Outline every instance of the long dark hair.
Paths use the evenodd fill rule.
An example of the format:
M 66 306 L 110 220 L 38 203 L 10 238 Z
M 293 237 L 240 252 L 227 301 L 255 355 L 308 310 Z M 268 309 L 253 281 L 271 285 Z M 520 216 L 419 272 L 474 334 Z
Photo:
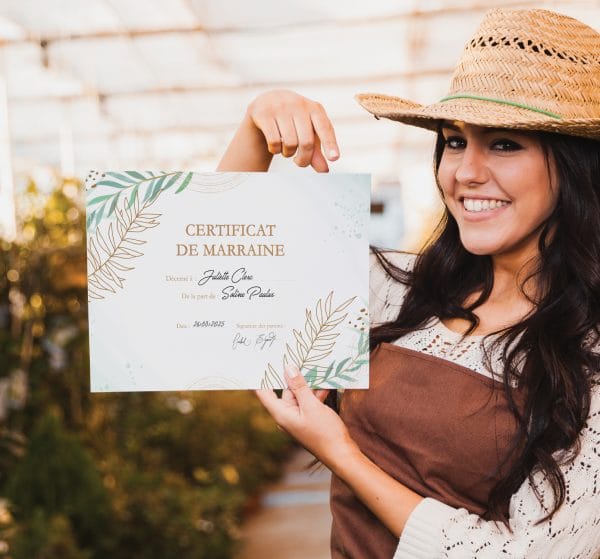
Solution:
M 551 483 L 554 500 L 552 509 L 540 522 L 550 519 L 565 500 L 565 485 L 560 466 L 574 459 L 579 451 L 579 435 L 589 414 L 592 385 L 598 382 L 600 355 L 592 350 L 599 338 L 600 308 L 600 142 L 591 139 L 540 132 L 535 134 L 540 140 L 547 162 L 552 155 L 556 166 L 559 184 L 559 197 L 554 211 L 543 224 L 538 244 L 539 256 L 537 265 L 521 285 L 533 278 L 544 288 L 535 302 L 535 309 L 518 324 L 498 331 L 489 349 L 499 346 L 503 359 L 502 381 L 509 405 L 518 422 L 518 434 L 510 449 L 517 459 L 490 492 L 486 517 L 501 521 L 509 527 L 507 514 L 510 498 L 528 477 L 537 493 L 532 476 L 540 469 Z M 494 280 L 491 256 L 474 255 L 466 250 L 460 240 L 457 224 L 447 207 L 431 238 L 416 259 L 414 269 L 408 272 L 396 268 L 385 256 L 384 251 L 372 247 L 380 263 L 394 279 L 408 286 L 397 319 L 372 329 L 370 333 L 371 351 L 381 342 L 390 342 L 411 331 L 424 327 L 431 317 L 467 319 L 471 325 L 465 336 L 478 326 L 479 320 L 473 311 L 490 296 Z M 443 136 L 438 132 L 434 159 L 436 176 L 444 148 Z M 469 295 L 481 291 L 479 298 L 467 307 L 462 306 Z M 517 403 L 514 389 L 521 389 L 525 399 Z M 485 351 L 486 365 L 491 369 L 490 352 Z

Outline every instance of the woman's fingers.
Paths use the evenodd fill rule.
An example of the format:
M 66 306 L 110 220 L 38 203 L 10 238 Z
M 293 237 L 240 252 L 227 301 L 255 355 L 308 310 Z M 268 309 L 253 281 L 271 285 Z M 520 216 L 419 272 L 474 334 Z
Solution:
M 280 404 L 279 399 L 273 390 L 267 389 L 260 389 L 255 391 L 255 393 L 262 404 L 273 417 L 276 414 L 278 409 L 278 405 Z
M 313 152 L 315 149 L 315 135 L 311 120 L 307 113 L 301 113 L 293 116 L 293 121 L 297 132 L 298 144 L 298 150 L 294 162 L 301 167 L 305 167 L 309 165 L 313 157 Z
M 323 155 L 321 148 L 321 144 L 318 136 L 316 136 L 315 147 L 310 164 L 317 172 L 329 172 L 329 167 L 327 161 Z
M 324 402 L 327 397 L 329 393 L 329 389 L 317 389 L 313 391 L 313 392 L 318 399 L 322 402 Z
M 289 364 L 284 367 L 284 377 L 290 390 L 291 390 L 298 403 L 300 409 L 313 405 L 315 399 L 315 395 L 308 385 L 305 378 L 298 368 L 294 364 Z
M 276 119 L 277 124 L 282 141 L 282 155 L 287 158 L 292 156 L 295 154 L 298 147 L 298 140 L 297 131 L 293 120 L 294 119 L 287 115 L 282 116 L 277 116 Z
M 337 413 L 322 403 L 321 398 L 329 391 L 321 389 L 314 390 L 310 388 L 298 367 L 289 364 L 284 367 L 284 377 L 288 387 L 279 400 L 275 391 L 264 389 L 255 391 L 260 401 L 271 415 L 280 429 L 295 439 L 324 464 L 330 467 L 339 456 L 339 448 L 356 448 L 343 421 Z M 295 399 L 292 403 L 288 392 L 292 393 Z
M 296 399 L 292 391 L 288 389 L 284 389 L 282 392 L 282 396 L 281 398 L 282 400 L 291 404 L 296 403 Z
M 288 90 L 272 90 L 264 93 L 255 98 L 249 106 L 247 114 L 255 127 L 261 131 L 266 141 L 268 152 L 272 154 L 281 154 L 287 158 L 294 156 L 294 162 L 301 167 L 311 166 L 319 172 L 327 172 L 329 168 L 327 162 L 339 159 L 339 150 L 333 126 L 323 106 L 319 103 Z
M 268 150 L 272 154 L 279 154 L 282 150 L 282 140 L 277 122 L 272 116 L 261 113 L 251 118 L 255 126 L 260 129 L 265 138 Z
M 317 108 L 311 112 L 311 120 L 315 131 L 320 141 L 326 158 L 331 161 L 336 161 L 339 157 L 339 149 L 336 138 L 334 128 L 323 107 L 317 103 Z

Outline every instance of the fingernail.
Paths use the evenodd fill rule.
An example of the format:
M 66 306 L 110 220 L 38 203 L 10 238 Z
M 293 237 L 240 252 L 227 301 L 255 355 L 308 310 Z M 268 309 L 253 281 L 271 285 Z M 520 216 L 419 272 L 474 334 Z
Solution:
M 329 150 L 328 155 L 330 159 L 334 158 L 338 156 L 338 152 L 337 150 L 332 148 L 332 149 Z
M 287 366 L 288 375 L 292 378 L 298 376 L 299 372 L 296 366 Z

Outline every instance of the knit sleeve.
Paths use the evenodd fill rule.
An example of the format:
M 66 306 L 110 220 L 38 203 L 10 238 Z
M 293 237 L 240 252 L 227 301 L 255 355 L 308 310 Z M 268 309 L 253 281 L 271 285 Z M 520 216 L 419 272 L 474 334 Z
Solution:
M 371 327 L 395 319 L 400 309 L 406 290 L 406 286 L 393 279 L 382 266 L 375 254 L 371 252 L 370 257 L 369 298 L 369 310 Z M 404 270 L 411 270 L 417 255 L 411 253 L 392 251 L 386 251 L 384 255 L 392 264 Z
M 486 521 L 462 508 L 456 509 L 434 499 L 426 498 L 411 512 L 393 559 L 429 559 L 436 558 L 459 559 L 475 558 L 538 559 L 598 559 L 600 555 L 600 389 L 593 388 L 590 415 L 580 435 L 582 449 L 572 463 L 561 468 L 565 481 L 565 501 L 551 519 L 535 526 L 536 521 L 546 514 L 535 494 L 532 486 L 527 479 L 510 500 L 509 521 L 512 533 L 501 523 Z M 534 474 L 534 482 L 546 507 L 552 503 L 552 492 L 549 484 L 541 472 Z

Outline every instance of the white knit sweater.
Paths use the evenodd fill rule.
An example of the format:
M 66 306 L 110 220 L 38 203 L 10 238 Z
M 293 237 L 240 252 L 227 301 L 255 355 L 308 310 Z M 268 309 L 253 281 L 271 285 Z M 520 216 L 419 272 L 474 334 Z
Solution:
M 597 387 L 593 393 L 590 414 L 581 435 L 581 451 L 572 463 L 562 468 L 566 487 L 566 500 L 550 521 L 534 525 L 545 513 L 529 481 L 525 481 L 511 499 L 509 510 L 512 533 L 501 523 L 487 521 L 463 508 L 456 509 L 432 498 L 425 498 L 412 512 L 401 536 L 393 559 L 434 559 L 438 558 L 469 559 L 505 558 L 510 559 L 600 559 L 600 391 Z M 398 345 L 453 361 L 487 376 L 493 375 L 483 364 L 482 341 L 484 336 L 470 336 L 461 342 L 461 336 L 449 329 L 437 319 L 432 319 L 426 329 L 413 332 L 394 341 Z M 370 285 L 370 315 L 372 325 L 396 319 L 406 288 L 389 277 L 372 255 Z M 387 258 L 402 269 L 411 269 L 416 256 L 404 253 L 386 253 Z M 533 477 L 546 506 L 552 504 L 552 492 L 550 486 L 540 472 Z M 491 368 L 497 373 L 502 369 L 495 366 L 499 362 L 494 355 Z

